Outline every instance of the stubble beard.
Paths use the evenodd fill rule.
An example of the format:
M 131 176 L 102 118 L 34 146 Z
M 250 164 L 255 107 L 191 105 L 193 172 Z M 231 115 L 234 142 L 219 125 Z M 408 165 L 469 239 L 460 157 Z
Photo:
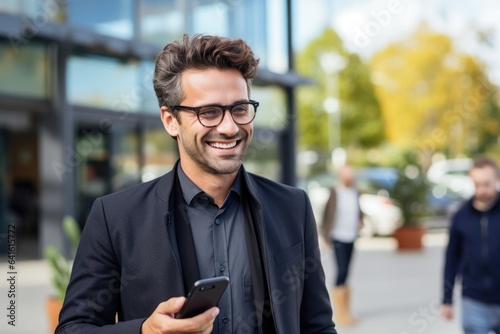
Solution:
M 224 156 L 222 160 L 210 162 L 210 161 L 203 165 L 202 166 L 206 172 L 219 175 L 226 174 L 232 174 L 238 171 L 242 164 L 245 155 L 244 152 L 241 156 L 234 155 Z
M 497 195 L 498 194 L 494 193 L 492 194 L 483 194 L 480 196 L 476 196 L 476 200 L 481 203 L 485 205 L 489 204 L 495 200 Z
M 210 174 L 217 175 L 222 175 L 233 174 L 239 170 L 243 162 L 246 152 L 246 146 L 240 154 L 225 155 L 219 158 L 214 157 L 203 153 L 208 145 L 205 140 L 202 140 L 200 145 L 195 141 L 188 143 L 182 143 L 184 150 L 191 160 L 201 169 Z M 242 138 L 240 143 L 237 145 L 246 145 L 246 138 Z

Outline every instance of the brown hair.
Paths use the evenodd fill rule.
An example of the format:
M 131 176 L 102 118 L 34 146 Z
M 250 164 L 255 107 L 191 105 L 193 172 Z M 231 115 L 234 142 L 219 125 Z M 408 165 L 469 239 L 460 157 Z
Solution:
M 488 166 L 493 168 L 497 176 L 500 175 L 500 171 L 496 162 L 496 161 L 491 158 L 485 156 L 475 157 L 471 170 L 475 168 L 481 168 L 488 167 Z
M 181 87 L 180 79 L 183 72 L 189 69 L 208 69 L 212 68 L 221 69 L 235 69 L 239 71 L 246 80 L 249 95 L 252 79 L 256 76 L 259 60 L 255 58 L 253 52 L 247 43 L 241 39 L 231 39 L 223 37 L 197 34 L 190 38 L 186 34 L 179 40 L 166 45 L 162 52 L 157 56 L 154 74 L 153 85 L 160 107 L 164 106 L 169 107 L 180 104 L 184 97 Z

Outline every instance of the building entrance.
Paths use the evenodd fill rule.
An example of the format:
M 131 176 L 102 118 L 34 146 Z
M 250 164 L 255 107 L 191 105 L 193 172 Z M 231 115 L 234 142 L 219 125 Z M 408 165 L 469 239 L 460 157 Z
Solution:
M 16 235 L 16 258 L 21 259 L 33 259 L 38 257 L 39 211 L 39 195 L 40 191 L 38 137 L 36 129 L 26 129 L 20 130 L 4 128 L 0 130 L 0 145 L 2 149 L 2 156 L 0 163 L 1 182 L 0 186 L 2 207 L 0 221 L 4 233 L 8 225 L 15 225 Z
M 97 129 L 97 127 L 85 126 L 79 126 L 77 132 L 76 143 L 76 149 L 81 159 L 80 163 L 76 171 L 76 218 L 82 228 L 83 228 L 93 203 L 96 198 L 104 195 L 110 192 L 110 180 L 111 176 L 110 169 L 110 162 L 109 135 Z

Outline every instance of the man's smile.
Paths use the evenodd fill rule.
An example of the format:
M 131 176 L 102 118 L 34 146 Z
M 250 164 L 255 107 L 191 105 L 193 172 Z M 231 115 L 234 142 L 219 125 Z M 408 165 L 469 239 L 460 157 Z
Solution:
M 231 142 L 209 142 L 208 144 L 212 147 L 220 149 L 229 149 L 235 147 L 238 143 L 238 141 L 233 141 Z

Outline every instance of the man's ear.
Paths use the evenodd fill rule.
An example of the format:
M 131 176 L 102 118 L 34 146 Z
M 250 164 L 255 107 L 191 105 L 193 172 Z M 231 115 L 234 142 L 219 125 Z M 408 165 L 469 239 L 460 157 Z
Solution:
M 169 110 L 166 106 L 162 106 L 161 109 L 161 119 L 164 126 L 164 127 L 171 137 L 176 138 L 178 134 L 178 129 L 179 125 L 176 116 L 172 113 Z

